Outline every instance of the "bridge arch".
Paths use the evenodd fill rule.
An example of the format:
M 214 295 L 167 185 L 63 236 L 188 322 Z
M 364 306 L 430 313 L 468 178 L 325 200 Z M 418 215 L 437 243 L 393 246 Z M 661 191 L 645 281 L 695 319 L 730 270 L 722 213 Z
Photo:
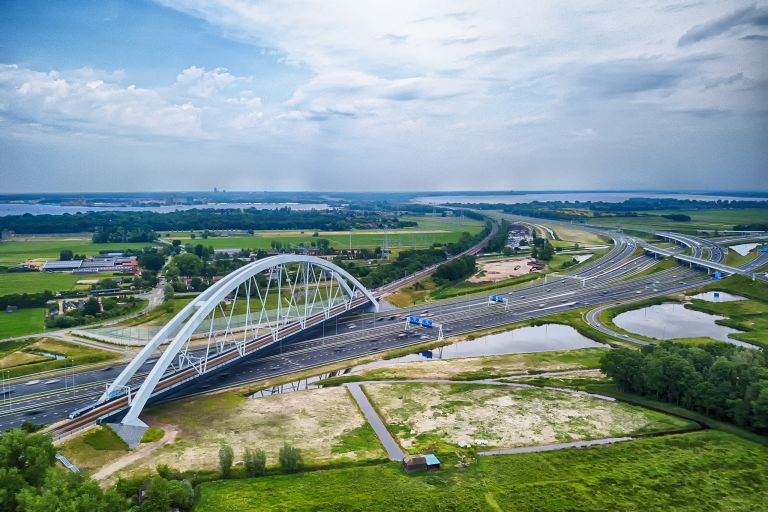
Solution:
M 174 375 L 187 373 L 189 380 L 307 328 L 369 302 L 378 310 L 377 298 L 344 269 L 324 259 L 307 255 L 283 254 L 265 258 L 246 265 L 232 272 L 197 296 L 166 324 L 159 331 L 124 369 L 99 399 L 99 404 L 128 392 L 128 412 L 115 429 L 124 437 L 134 438 L 137 434 L 126 436 L 125 429 L 143 432 L 146 426 L 138 416 L 170 367 Z M 167 345 L 135 393 L 127 385 L 152 355 L 169 338 Z M 196 348 L 190 345 L 193 339 L 204 341 Z M 237 321 L 233 322 L 236 310 L 243 310 Z M 253 302 L 258 307 L 251 309 Z

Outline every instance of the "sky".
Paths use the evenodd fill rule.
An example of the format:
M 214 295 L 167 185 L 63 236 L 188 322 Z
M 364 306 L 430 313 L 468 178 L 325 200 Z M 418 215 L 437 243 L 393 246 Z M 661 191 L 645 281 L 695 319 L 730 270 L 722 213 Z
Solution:
M 195 190 L 326 190 L 349 191 L 633 189 L 737 190 L 768 189 L 768 3 L 683 0 L 592 1 L 310 0 L 288 2 L 271 0 L 0 0 L 0 188 L 4 193 Z

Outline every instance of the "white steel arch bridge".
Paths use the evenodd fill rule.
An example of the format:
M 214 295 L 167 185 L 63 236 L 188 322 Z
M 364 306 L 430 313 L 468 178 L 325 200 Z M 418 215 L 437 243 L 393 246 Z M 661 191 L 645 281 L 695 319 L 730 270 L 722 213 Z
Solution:
M 95 406 L 73 414 L 75 421 L 98 421 L 115 416 L 127 408 L 127 412 L 120 422 L 110 424 L 131 447 L 137 445 L 147 426 L 138 416 L 152 395 L 173 389 L 209 372 L 219 369 L 255 352 L 346 312 L 370 303 L 378 311 L 378 299 L 345 270 L 323 259 L 307 255 L 285 254 L 265 258 L 249 264 L 229 274 L 197 296 L 157 333 L 108 387 Z M 130 385 L 138 370 L 165 344 L 163 351 L 137 389 Z

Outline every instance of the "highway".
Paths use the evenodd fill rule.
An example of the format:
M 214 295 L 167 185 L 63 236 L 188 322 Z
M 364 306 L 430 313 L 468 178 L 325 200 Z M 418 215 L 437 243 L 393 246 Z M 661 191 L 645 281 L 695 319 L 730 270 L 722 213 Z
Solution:
M 487 295 L 459 298 L 388 313 L 350 313 L 341 319 L 320 324 L 299 339 L 273 346 L 260 352 L 260 357 L 242 360 L 236 365 L 216 373 L 199 377 L 193 390 L 177 388 L 162 398 L 167 398 L 289 374 L 294 372 L 388 351 L 392 349 L 436 340 L 436 329 L 418 328 L 406 333 L 404 319 L 409 313 L 428 317 L 436 324 L 442 324 L 445 335 L 454 335 L 539 317 L 559 312 L 603 304 L 607 305 L 675 292 L 701 285 L 709 280 L 705 274 L 681 266 L 640 277 L 636 276 L 660 261 L 644 255 L 637 255 L 638 240 L 622 234 L 610 233 L 615 245 L 602 257 L 582 263 L 569 274 L 584 279 L 578 280 L 550 276 L 547 283 L 537 282 L 501 291 L 511 301 L 508 310 L 501 305 L 487 303 Z M 70 412 L 93 403 L 123 367 L 117 365 L 111 368 L 83 372 L 75 375 L 76 385 L 65 379 L 38 379 L 13 385 L 13 404 L 0 407 L 0 428 L 4 430 L 25 420 L 43 423 L 49 423 L 66 416 Z M 138 384 L 151 365 L 148 361 L 129 385 Z M 708 258 L 717 257 L 717 252 L 709 249 Z M 621 338 L 619 333 L 608 333 Z

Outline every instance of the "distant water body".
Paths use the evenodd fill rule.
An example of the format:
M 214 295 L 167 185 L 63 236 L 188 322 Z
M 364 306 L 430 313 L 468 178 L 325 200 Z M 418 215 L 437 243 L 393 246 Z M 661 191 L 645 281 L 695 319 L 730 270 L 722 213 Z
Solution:
M 534 201 L 546 202 L 551 201 L 582 201 L 619 203 L 632 198 L 656 198 L 709 201 L 725 200 L 748 201 L 768 201 L 768 194 L 762 197 L 744 197 L 721 195 L 685 194 L 641 192 L 557 192 L 553 193 L 536 193 L 477 195 L 449 195 L 416 197 L 413 201 L 424 204 L 437 204 L 452 203 L 513 204 L 528 203 Z
M 118 206 L 66 206 L 47 204 L 0 203 L 0 217 L 4 216 L 29 214 L 36 215 L 46 214 L 51 215 L 60 215 L 68 213 L 116 211 L 123 212 L 128 211 L 164 213 L 196 209 L 242 209 L 246 208 L 269 209 L 275 209 L 289 207 L 293 210 L 326 210 L 330 208 L 328 204 L 292 203 L 209 203 L 198 205 L 167 205 L 154 207 Z

